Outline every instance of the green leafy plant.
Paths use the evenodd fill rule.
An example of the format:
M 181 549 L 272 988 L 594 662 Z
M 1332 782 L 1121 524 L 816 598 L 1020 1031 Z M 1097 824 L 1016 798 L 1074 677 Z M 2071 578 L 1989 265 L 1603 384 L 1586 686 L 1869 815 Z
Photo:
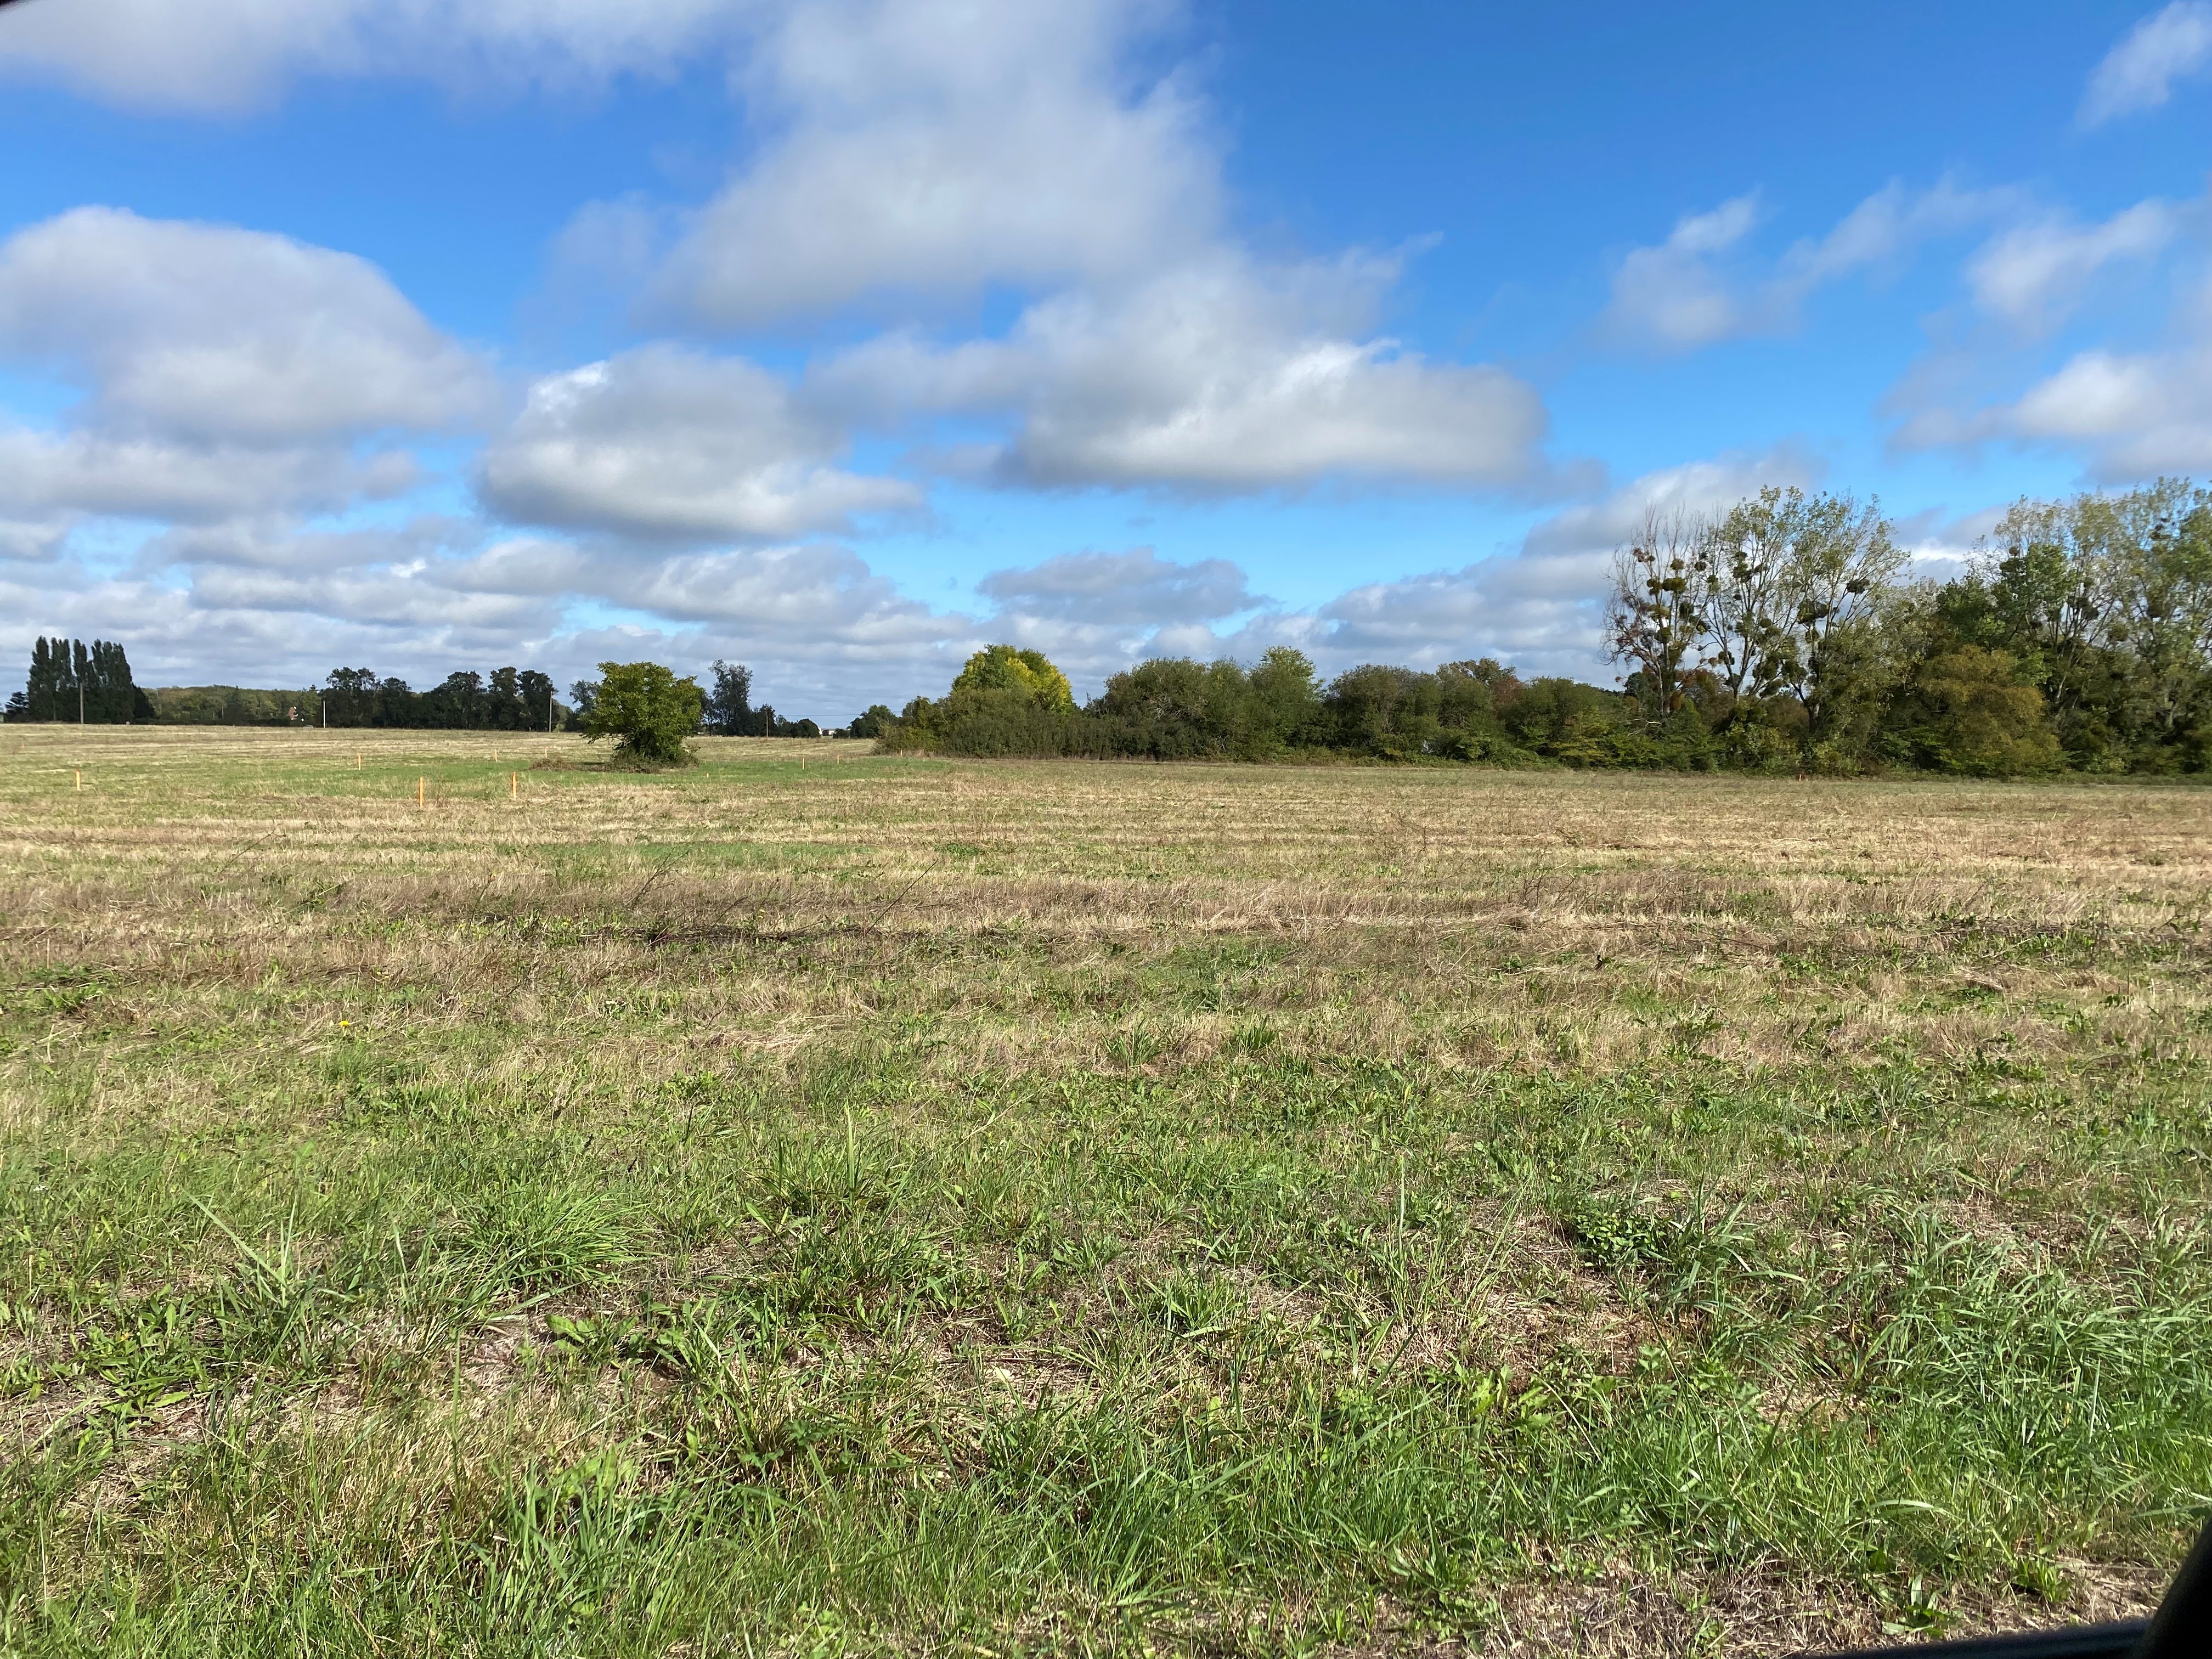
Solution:
M 675 767 L 696 763 L 684 740 L 698 730 L 705 701 L 701 689 L 691 678 L 677 678 L 668 668 L 651 661 L 623 665 L 603 661 L 598 694 L 583 720 L 585 734 L 591 741 L 613 738 L 617 762 L 644 769 Z

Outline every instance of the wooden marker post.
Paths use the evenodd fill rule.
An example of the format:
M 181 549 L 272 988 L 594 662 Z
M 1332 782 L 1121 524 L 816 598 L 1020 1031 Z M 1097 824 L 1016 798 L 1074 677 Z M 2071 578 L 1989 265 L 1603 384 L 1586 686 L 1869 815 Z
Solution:
M 418 784 L 417 799 L 418 807 L 425 805 L 425 793 L 427 780 L 418 775 Z
M 515 798 L 519 793 L 519 772 L 510 772 L 510 799 Z
M 75 788 L 81 793 L 82 787 L 82 769 L 74 770 Z

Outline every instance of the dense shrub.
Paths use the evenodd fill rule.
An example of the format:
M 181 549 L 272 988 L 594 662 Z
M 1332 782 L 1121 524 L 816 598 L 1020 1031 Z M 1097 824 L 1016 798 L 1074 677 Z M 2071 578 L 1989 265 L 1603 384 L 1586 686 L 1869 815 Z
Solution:
M 621 664 L 602 662 L 597 693 L 583 728 L 592 741 L 612 737 L 617 762 L 647 768 L 687 765 L 694 761 L 684 739 L 700 729 L 704 698 L 701 689 L 691 678 L 677 678 L 668 668 L 653 662 Z

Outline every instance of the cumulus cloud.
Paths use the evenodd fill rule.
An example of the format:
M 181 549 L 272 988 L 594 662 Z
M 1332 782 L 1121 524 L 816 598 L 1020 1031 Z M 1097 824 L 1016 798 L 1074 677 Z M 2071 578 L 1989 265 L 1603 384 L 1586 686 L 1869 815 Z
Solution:
M 845 447 L 843 434 L 818 417 L 797 410 L 781 380 L 742 359 L 710 359 L 668 346 L 652 346 L 541 380 L 530 389 L 520 416 L 482 458 L 478 483 L 486 502 L 514 521 L 657 537 L 773 539 L 845 526 L 854 515 L 919 506 L 921 494 L 903 480 L 857 475 L 829 464 Z
M 2025 332 L 2044 331 L 2064 319 L 2099 270 L 2115 261 L 2147 258 L 2166 249 L 2177 234 L 2181 215 L 2172 204 L 2151 199 L 2124 210 L 2101 224 L 2082 228 L 2060 215 L 2016 226 L 1996 237 L 1974 256 L 1966 270 L 1972 293 L 1981 307 Z
M 1761 451 L 1737 451 L 1647 473 L 1613 490 L 1600 500 L 1561 509 L 1530 529 L 1522 549 L 1527 556 L 1551 559 L 1603 558 L 1638 533 L 1650 508 L 1682 509 L 1694 513 L 1721 510 L 1769 485 L 1812 487 L 1820 480 L 1825 468 L 1816 457 L 1798 445 L 1786 442 Z
M 400 441 L 463 425 L 489 410 L 496 383 L 482 359 L 431 325 L 372 264 L 349 255 L 238 228 L 148 219 L 119 210 L 83 207 L 19 231 L 0 244 L 0 363 L 76 389 L 81 398 L 54 427 L 0 426 L 0 514 L 27 518 L 141 518 L 192 524 L 301 510 L 328 510 L 404 492 L 419 482 L 418 466 Z
M 2137 23 L 2107 54 L 2090 76 L 2078 117 L 2082 127 L 2094 127 L 2117 118 L 2162 106 L 2168 101 L 2174 82 L 2198 73 L 2212 62 L 2212 4 L 2203 0 L 2176 0 L 2163 9 Z
M 852 551 L 832 545 L 688 555 L 656 564 L 619 590 L 630 604 L 675 619 L 735 623 L 822 645 L 862 647 L 941 637 L 943 629 L 927 607 L 901 595 L 893 583 L 878 574 Z
M 1360 254 L 1309 260 L 1256 258 L 1223 228 L 1221 161 L 1198 102 L 1181 79 L 1137 72 L 1138 48 L 1174 10 L 1167 0 L 1080 0 L 1047 8 L 1008 0 L 821 0 L 784 12 L 762 35 L 743 78 L 763 128 L 761 144 L 727 187 L 692 216 L 645 283 L 648 310 L 706 329 L 753 328 L 881 300 L 957 299 L 1012 289 L 1023 303 L 1006 333 L 948 343 L 911 330 L 878 337 L 810 378 L 810 388 L 855 418 L 889 427 L 949 414 L 975 417 L 986 435 L 939 457 L 1013 487 L 1101 486 L 1221 492 L 1289 489 L 1328 477 L 1518 489 L 1544 478 L 1545 411 L 1534 389 L 1501 368 L 1425 359 L 1376 329 L 1397 262 Z M 656 210 L 635 201 L 587 209 L 562 238 L 565 260 L 622 271 L 651 261 Z
M 125 643 L 141 684 L 307 684 L 339 663 L 370 663 L 384 670 L 434 678 L 457 665 L 486 666 L 532 659 L 542 647 L 556 611 L 529 612 L 504 604 L 472 610 L 432 586 L 397 575 L 309 582 L 266 572 L 261 582 L 147 577 L 100 577 L 67 559 L 52 567 L 0 567 L 0 615 L 9 618 L 4 647 L 13 657 L 40 630 L 116 639 Z
M 627 11 L 596 0 L 211 0 L 183 24 L 143 0 L 33 0 L 0 52 L 0 70 L 58 75 L 121 101 L 172 108 L 240 108 L 307 73 L 567 80 L 660 69 L 702 47 L 732 44 L 755 140 L 729 185 L 688 216 L 630 202 L 580 214 L 565 241 L 599 250 L 683 326 L 717 334 L 920 296 L 943 307 L 1004 299 L 1015 320 L 987 338 L 899 331 L 841 355 L 793 384 L 752 362 L 661 343 L 538 379 L 471 466 L 483 516 L 366 529 L 349 510 L 424 482 L 425 436 L 495 428 L 501 395 L 490 364 L 440 331 L 365 260 L 261 233 L 82 209 L 0 245 L 0 357 L 82 393 L 50 428 L 0 428 L 0 583 L 43 593 L 46 623 L 72 626 L 96 604 L 103 630 L 209 678 L 248 663 L 252 678 L 319 674 L 339 658 L 415 673 L 530 657 L 565 675 L 605 648 L 681 662 L 742 654 L 776 684 L 871 701 L 936 686 L 987 635 L 1038 642 L 1107 672 L 1134 653 L 1357 637 L 1356 611 L 1282 613 L 1229 561 L 1178 563 L 1153 551 L 1073 553 L 987 577 L 972 614 L 911 599 L 853 550 L 815 539 L 924 500 L 905 479 L 869 476 L 848 459 L 854 432 L 972 438 L 975 468 L 1000 485 L 1251 493 L 1331 480 L 1524 491 L 1552 481 L 1538 395 L 1504 369 L 1424 356 L 1381 327 L 1397 262 L 1364 254 L 1307 259 L 1254 253 L 1225 228 L 1220 151 L 1188 82 L 1140 66 L 1175 1 L 693 0 Z M 160 520 L 127 580 L 94 575 L 69 551 L 70 526 L 98 517 Z
M 961 296 L 992 284 L 1122 280 L 1200 245 L 1213 230 L 1220 188 L 1195 102 L 1174 78 L 1131 86 L 1123 67 L 1130 46 L 1168 8 L 1125 0 L 1066 0 L 1048 7 L 1011 0 L 820 0 L 787 11 L 750 53 L 743 82 L 769 129 L 761 158 L 690 219 L 654 288 L 663 307 L 719 325 L 757 325 L 793 314 L 836 309 L 873 293 Z
M 323 573 L 216 565 L 197 570 L 190 589 L 195 606 L 229 612 L 285 612 L 413 630 L 465 630 L 514 638 L 546 631 L 559 611 L 534 595 L 465 591 L 438 579 L 438 573 L 410 566 Z
M 148 219 L 122 210 L 87 206 L 17 232 L 0 246 L 0 355 L 57 372 L 91 388 L 93 415 L 103 422 L 196 442 L 289 443 L 303 437 L 453 427 L 487 410 L 494 385 L 481 359 L 439 331 L 367 260 L 282 236 L 220 225 Z
M 230 112 L 264 106 L 300 76 L 406 75 L 457 87 L 542 84 L 582 87 L 623 72 L 663 73 L 703 45 L 729 35 L 750 6 L 726 0 L 206 0 L 185 7 L 161 0 L 34 0 L 11 11 L 0 37 L 0 72 L 19 79 L 54 80 L 128 108 L 161 112 Z
M 0 428 L 0 513 L 55 513 L 200 522 L 283 507 L 335 508 L 354 501 L 398 495 L 417 479 L 415 463 L 404 453 L 355 456 L 342 446 L 289 446 L 270 448 L 230 444 L 191 445 L 161 437 L 80 430 L 53 433 L 23 428 Z
M 343 660 L 424 682 L 461 666 L 538 665 L 564 679 L 586 672 L 605 655 L 652 656 L 693 672 L 718 654 L 753 662 L 763 691 L 788 713 L 841 720 L 854 707 L 940 685 L 982 638 L 976 618 L 912 600 L 848 548 L 816 544 L 685 554 L 526 536 L 483 540 L 481 525 L 428 517 L 399 527 L 338 530 L 275 519 L 168 531 L 145 545 L 130 580 L 97 575 L 63 550 L 43 564 L 9 562 L 5 524 L 0 530 L 0 650 L 15 651 L 39 629 L 62 629 L 124 641 L 143 681 L 239 679 L 246 684 L 310 684 Z
M 1617 266 L 1601 330 L 1618 339 L 1667 350 L 1690 350 L 1735 338 L 1786 333 L 1797 326 L 1804 301 L 1819 288 L 1849 276 L 1897 264 L 1924 241 L 2017 209 L 2021 199 L 2015 191 L 1967 191 L 1946 181 L 1917 192 L 1895 181 L 1863 200 L 1822 237 L 1801 240 L 1770 264 L 1751 257 L 1745 245 L 1763 215 L 1756 193 L 1735 198 L 1705 213 L 1685 216 L 1661 244 L 1632 249 Z
M 889 415 L 900 410 L 1014 414 L 1013 435 L 984 453 L 990 471 L 1002 482 L 1036 486 L 1158 487 L 1204 492 L 1284 489 L 1331 475 L 1419 483 L 1516 486 L 1542 477 L 1547 414 L 1532 387 L 1492 366 L 1439 363 L 1360 331 L 1390 268 L 1358 260 L 1269 269 L 1226 252 L 1170 271 L 1117 299 L 1066 293 L 1029 307 L 1006 337 L 938 348 L 911 336 L 891 336 L 854 349 L 817 377 L 823 395 Z

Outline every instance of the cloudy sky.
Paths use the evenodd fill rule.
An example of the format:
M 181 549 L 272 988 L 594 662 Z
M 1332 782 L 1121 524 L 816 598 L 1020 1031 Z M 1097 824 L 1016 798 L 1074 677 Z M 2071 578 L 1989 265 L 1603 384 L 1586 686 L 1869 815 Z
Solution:
M 1087 690 L 1133 656 L 1305 647 L 1326 667 L 1484 655 L 1603 678 L 1591 601 L 1606 554 L 1652 499 L 1720 502 L 1769 481 L 1875 492 L 1934 568 L 1960 556 L 2008 500 L 2212 469 L 2212 2 L 1807 6 L 1316 0 L 27 0 L 0 8 L 0 652 L 19 659 L 40 630 L 124 640 L 142 683 L 305 684 L 343 663 L 431 682 L 454 666 L 541 665 L 565 682 L 601 659 L 745 659 L 779 708 L 828 720 L 941 687 L 962 655 L 992 639 L 1043 647 Z

